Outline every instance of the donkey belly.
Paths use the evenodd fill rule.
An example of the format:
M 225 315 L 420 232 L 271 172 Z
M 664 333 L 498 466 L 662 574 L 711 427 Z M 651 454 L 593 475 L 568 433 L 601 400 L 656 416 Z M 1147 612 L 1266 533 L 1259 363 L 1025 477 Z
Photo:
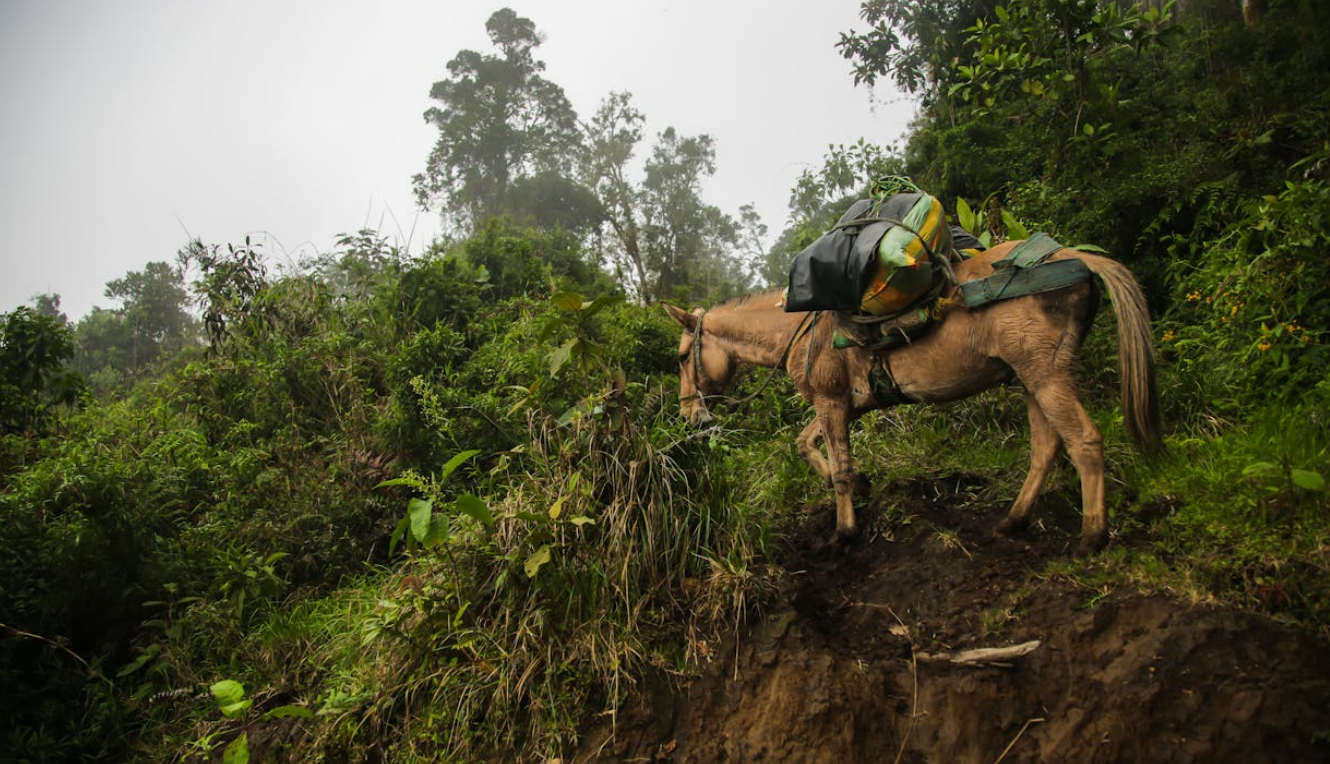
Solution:
M 967 312 L 952 313 L 934 332 L 915 342 L 893 351 L 889 360 L 891 372 L 902 392 L 921 402 L 941 402 L 957 400 L 977 394 L 1011 378 L 1011 367 L 1001 358 L 995 322 L 981 319 L 990 311 Z
M 902 353 L 901 357 L 892 359 L 891 368 L 897 383 L 903 393 L 920 402 L 933 403 L 952 401 L 970 397 L 1012 378 L 1010 367 L 1000 359 L 977 357 L 951 359 L 921 358 L 907 356 Z

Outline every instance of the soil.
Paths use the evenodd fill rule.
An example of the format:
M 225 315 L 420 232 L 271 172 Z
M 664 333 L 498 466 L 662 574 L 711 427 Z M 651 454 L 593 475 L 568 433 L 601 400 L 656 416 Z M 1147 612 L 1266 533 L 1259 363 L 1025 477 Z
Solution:
M 1052 561 L 1069 559 L 1079 532 L 1079 513 L 1071 495 L 1045 498 L 1028 537 L 1012 540 L 990 535 L 1006 508 L 977 498 L 984 493 L 974 477 L 955 476 L 940 480 L 888 486 L 873 505 L 860 510 L 862 536 L 848 546 L 827 547 L 834 522 L 831 505 L 811 508 L 776 563 L 785 573 L 776 601 L 732 643 L 710 649 L 711 660 L 687 680 L 648 679 L 616 721 L 589 731 L 577 762 L 754 762 L 852 764 L 863 762 L 1171 762 L 1330 762 L 1330 646 L 1306 633 L 1255 614 L 1124 586 L 1092 590 L 1072 576 L 1042 573 Z M 1026 655 L 977 664 L 953 661 L 965 650 L 1023 645 L 1039 641 Z M 1113 544 L 1143 543 L 1119 536 Z

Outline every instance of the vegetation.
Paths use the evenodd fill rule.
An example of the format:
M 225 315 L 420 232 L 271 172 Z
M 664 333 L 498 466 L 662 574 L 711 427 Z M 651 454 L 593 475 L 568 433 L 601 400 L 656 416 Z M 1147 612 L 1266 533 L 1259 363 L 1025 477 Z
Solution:
M 587 719 L 614 713 L 645 676 L 687 676 L 766 602 L 781 574 L 778 542 L 796 506 L 825 506 L 824 489 L 788 445 L 807 419 L 805 407 L 779 382 L 713 429 L 690 433 L 677 421 L 676 328 L 652 302 L 718 300 L 783 278 L 784 265 L 879 174 L 905 171 L 994 238 L 1027 220 L 1067 241 L 1099 243 L 1138 270 L 1154 298 L 1170 455 L 1146 462 L 1127 449 L 1114 401 L 1111 331 L 1091 334 L 1086 390 L 1111 451 L 1113 522 L 1134 539 L 1089 562 L 1063 562 L 1056 574 L 1154 583 L 1266 613 L 1330 638 L 1327 331 L 1330 326 L 1330 150 L 1324 4 L 1274 0 L 1254 25 L 1231 0 L 1149 3 L 958 0 L 867 0 L 864 30 L 847 30 L 840 46 L 864 84 L 889 78 L 920 97 L 920 113 L 905 147 L 837 146 L 791 190 L 791 218 L 770 248 L 751 209 L 732 217 L 703 201 L 699 182 L 715 169 L 714 141 L 665 129 L 637 166 L 642 120 L 627 94 L 613 94 L 583 123 L 534 55 L 540 40 L 531 21 L 503 9 L 488 24 L 496 54 L 461 51 L 430 95 L 441 103 L 426 116 L 441 132 L 416 188 L 453 223 L 451 235 L 415 257 L 362 230 L 294 272 L 274 277 L 252 244 L 186 243 L 173 264 L 156 261 L 106 287 L 118 305 L 68 323 L 52 295 L 0 317 L 0 624 L 1 748 L 16 762 L 155 760 L 546 761 L 567 754 Z M 877 481 L 962 473 L 981 475 L 996 498 L 1011 498 L 1026 460 L 1020 395 L 1001 389 L 960 406 L 887 411 L 855 439 L 856 452 Z M 493 141 L 473 147 L 466 124 L 483 124 Z

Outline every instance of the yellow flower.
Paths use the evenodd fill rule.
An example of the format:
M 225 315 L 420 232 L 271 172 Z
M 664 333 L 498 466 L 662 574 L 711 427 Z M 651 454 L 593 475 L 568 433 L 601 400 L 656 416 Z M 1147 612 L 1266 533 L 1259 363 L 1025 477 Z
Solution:
M 1268 351 L 1271 347 L 1271 343 L 1259 343 L 1258 346 L 1258 350 L 1262 352 Z
M 1195 301 L 1199 301 L 1201 298 L 1199 291 L 1193 291 L 1187 294 L 1186 299 L 1193 302 Z
M 1176 333 L 1172 330 L 1168 330 L 1163 334 L 1162 339 L 1163 342 L 1172 342 L 1176 337 Z

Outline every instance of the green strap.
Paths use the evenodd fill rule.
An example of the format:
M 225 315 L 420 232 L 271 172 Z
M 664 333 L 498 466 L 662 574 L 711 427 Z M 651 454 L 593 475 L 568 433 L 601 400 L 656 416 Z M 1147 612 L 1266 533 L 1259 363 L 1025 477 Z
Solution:
M 1064 247 L 1044 232 L 1037 232 L 1028 239 L 1016 247 L 1005 257 L 993 263 L 994 270 L 1001 270 L 1007 268 L 1031 268 L 1041 263 L 1050 255 Z
M 1088 280 L 1092 277 L 1085 264 L 1075 258 L 1041 263 L 1035 267 L 1023 268 L 1009 266 L 985 278 L 962 283 L 960 287 L 963 302 L 967 308 L 973 308 L 1001 300 L 1060 289 Z

